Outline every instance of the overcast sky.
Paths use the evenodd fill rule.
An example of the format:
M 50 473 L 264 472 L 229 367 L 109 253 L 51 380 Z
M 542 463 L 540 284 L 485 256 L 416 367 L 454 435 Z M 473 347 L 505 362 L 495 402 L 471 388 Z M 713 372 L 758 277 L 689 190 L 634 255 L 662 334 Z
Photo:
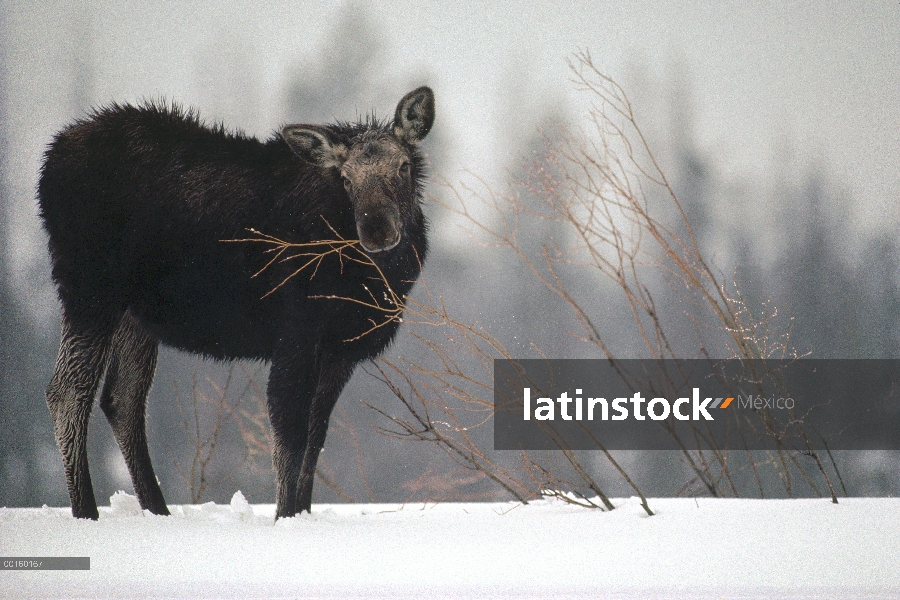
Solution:
M 900 185 L 900 7 L 898 0 L 781 2 L 588 2 L 525 2 L 497 1 L 454 3 L 395 0 L 360 4 L 386 38 L 385 64 L 392 81 L 411 85 L 428 80 L 437 92 L 438 123 L 454 150 L 445 177 L 465 168 L 491 179 L 502 173 L 510 159 L 509 142 L 517 127 L 525 127 L 547 100 L 559 101 L 576 117 L 584 106 L 568 82 L 567 60 L 577 49 L 588 48 L 600 68 L 625 82 L 637 64 L 652 82 L 664 82 L 676 66 L 683 69 L 691 85 L 697 141 L 705 154 L 727 176 L 764 180 L 772 169 L 775 145 L 791 146 L 799 163 L 819 165 L 852 197 L 857 222 L 896 227 Z M 33 195 L 41 153 L 50 136 L 72 118 L 73 77 L 90 77 L 90 103 L 165 97 L 198 107 L 202 113 L 219 119 L 244 114 L 248 122 L 225 123 L 265 137 L 282 122 L 284 82 L 288 74 L 322 51 L 329 32 L 346 4 L 299 0 L 245 3 L 232 0 L 145 3 L 111 0 L 92 2 L 7 2 L 2 5 L 9 101 L 9 155 L 4 158 L 6 176 L 17 194 L 17 208 L 10 221 L 19 269 L 25 269 L 36 244 L 41 245 Z M 239 64 L 258 72 L 254 81 L 246 81 L 247 96 L 226 112 L 215 88 L 227 77 L 222 65 Z M 372 99 L 381 114 L 389 113 L 405 89 L 396 89 L 396 100 Z M 88 56 L 95 65 L 90 71 L 72 70 L 79 56 Z

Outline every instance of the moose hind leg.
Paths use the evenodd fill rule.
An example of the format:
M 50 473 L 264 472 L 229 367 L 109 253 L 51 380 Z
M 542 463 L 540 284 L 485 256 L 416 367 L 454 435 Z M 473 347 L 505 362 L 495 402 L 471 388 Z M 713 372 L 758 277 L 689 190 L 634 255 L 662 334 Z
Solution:
M 47 404 L 54 422 L 56 440 L 63 458 L 66 480 L 74 517 L 98 520 L 99 516 L 90 476 L 87 455 L 87 437 L 88 423 L 94 397 L 105 366 L 114 319 L 76 320 L 64 315 L 60 347 L 54 374 L 46 391 Z
M 109 361 L 104 385 L 100 400 L 100 406 L 106 416 L 126 463 L 141 507 L 159 515 L 170 515 L 152 467 L 146 435 L 146 400 L 155 372 L 158 349 L 158 342 L 148 334 L 130 312 L 126 312 L 112 339 Z

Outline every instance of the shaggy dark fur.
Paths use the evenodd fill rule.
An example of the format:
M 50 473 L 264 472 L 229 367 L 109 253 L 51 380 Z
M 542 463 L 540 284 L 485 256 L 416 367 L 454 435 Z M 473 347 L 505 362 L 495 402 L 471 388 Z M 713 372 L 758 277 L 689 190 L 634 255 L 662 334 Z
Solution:
M 334 404 L 357 363 L 382 353 L 397 333 L 396 321 L 357 337 L 385 319 L 385 314 L 345 299 L 383 299 L 387 291 L 375 268 L 329 255 L 313 275 L 310 268 L 266 296 L 300 265 L 297 260 L 278 263 L 253 277 L 271 258 L 260 244 L 222 242 L 249 236 L 248 228 L 295 243 L 335 239 L 333 229 L 346 239 L 359 239 L 361 247 L 381 269 L 395 294 L 406 295 L 417 278 L 427 250 L 426 223 L 420 207 L 424 168 L 417 145 L 434 123 L 434 99 L 430 88 L 418 88 L 399 101 L 393 123 L 369 121 L 327 126 L 289 125 L 266 142 L 202 125 L 195 113 L 150 103 L 143 106 L 111 105 L 59 132 L 47 150 L 37 192 L 63 311 L 62 339 L 55 372 L 46 394 L 64 464 L 74 517 L 99 518 L 86 458 L 87 423 L 99 380 L 106 373 L 100 402 L 126 460 L 141 506 L 157 514 L 169 514 L 150 462 L 144 425 L 146 397 L 154 374 L 158 343 L 219 359 L 258 359 L 272 362 L 267 394 L 275 440 L 274 463 L 277 479 L 277 516 L 290 516 L 310 508 L 314 472 Z

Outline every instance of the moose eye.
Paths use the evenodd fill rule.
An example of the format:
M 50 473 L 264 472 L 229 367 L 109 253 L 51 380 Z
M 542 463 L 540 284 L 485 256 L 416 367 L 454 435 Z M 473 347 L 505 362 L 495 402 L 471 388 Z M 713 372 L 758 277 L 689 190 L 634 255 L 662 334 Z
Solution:
M 342 176 L 342 181 L 343 185 L 347 191 L 351 191 L 350 190 L 352 186 L 350 179 L 345 176 Z
M 410 165 L 408 162 L 404 162 L 399 168 L 399 173 L 401 176 L 405 176 L 409 174 L 410 170 Z

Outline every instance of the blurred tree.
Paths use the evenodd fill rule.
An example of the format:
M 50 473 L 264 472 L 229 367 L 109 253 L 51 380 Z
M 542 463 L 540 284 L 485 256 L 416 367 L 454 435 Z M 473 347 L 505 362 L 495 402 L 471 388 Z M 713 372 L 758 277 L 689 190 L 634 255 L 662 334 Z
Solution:
M 560 219 L 553 206 L 546 205 L 557 195 L 564 193 L 562 179 L 564 175 L 555 164 L 558 158 L 556 149 L 567 134 L 567 119 L 560 111 L 558 102 L 550 102 L 517 149 L 519 157 L 511 172 L 510 188 L 516 204 L 515 228 L 511 235 L 518 249 L 530 261 L 530 265 L 515 256 L 497 256 L 498 261 L 505 266 L 500 285 L 492 286 L 496 297 L 488 306 L 500 307 L 497 322 L 504 323 L 502 334 L 509 349 L 520 357 L 536 357 L 538 352 L 550 358 L 579 358 L 577 341 L 571 335 L 584 333 L 574 318 L 572 310 L 558 294 L 540 282 L 540 277 L 551 283 L 559 276 L 564 287 L 574 295 L 584 291 L 599 301 L 595 286 L 583 286 L 584 269 L 577 270 L 582 277 L 575 277 L 568 263 L 576 258 L 572 253 L 573 235 L 571 224 Z
M 866 323 L 865 333 L 857 332 L 857 347 L 853 351 L 858 356 L 868 358 L 900 358 L 900 278 L 900 247 L 896 236 L 891 232 L 883 232 L 868 239 L 862 253 L 863 261 L 855 270 L 855 287 L 860 290 L 865 300 L 864 306 L 857 309 L 862 322 Z
M 666 145 L 660 150 L 675 191 L 700 246 L 726 282 L 734 279 L 750 309 L 761 312 L 764 299 L 771 298 L 779 314 L 777 326 L 786 328 L 793 322 L 791 339 L 797 351 L 818 358 L 884 358 L 900 356 L 899 334 L 895 316 L 900 305 L 898 275 L 900 248 L 893 236 L 863 231 L 861 236 L 848 231 L 852 199 L 833 191 L 840 183 L 827 180 L 821 168 L 798 173 L 789 167 L 783 148 L 775 162 L 776 184 L 769 200 L 762 183 L 730 181 L 722 176 L 713 159 L 706 157 L 696 142 L 691 90 L 687 69 L 680 62 L 671 66 L 664 111 L 667 115 L 660 126 L 666 131 L 647 131 L 648 138 Z M 666 317 L 680 337 L 702 335 L 708 351 L 715 355 L 714 336 L 697 321 L 691 310 L 672 292 L 657 297 L 660 314 Z M 651 115 L 660 112 L 647 75 L 632 78 L 641 83 L 637 113 Z M 854 263 L 856 254 L 864 258 Z
M 71 61 L 70 81 L 68 97 L 69 101 L 69 112 L 76 116 L 82 116 L 93 106 L 96 83 L 96 67 L 94 57 L 94 35 L 92 30 L 91 9 L 83 0 L 74 4 L 71 25 Z
M 262 94 L 261 75 L 263 70 L 258 49 L 244 33 L 225 29 L 212 36 L 210 41 L 201 48 L 195 62 L 194 80 L 199 92 L 201 115 L 208 121 L 222 122 L 228 130 L 240 130 L 252 135 L 267 137 L 270 132 L 263 130 L 261 103 Z
M 0 506 L 15 506 L 32 505 L 40 498 L 41 486 L 39 446 L 32 435 L 39 421 L 47 417 L 43 399 L 43 377 L 48 368 L 39 363 L 46 353 L 47 344 L 42 342 L 13 291 L 9 250 L 8 228 L 11 197 L 9 186 L 7 149 L 10 123 L 8 111 L 9 92 L 6 55 L 9 51 L 6 32 L 6 11 L 0 11 Z
M 714 211 L 714 171 L 708 160 L 703 156 L 696 139 L 693 100 L 688 69 L 683 61 L 679 61 L 670 67 L 671 71 L 667 102 L 669 147 L 663 153 L 672 157 L 674 166 L 671 174 L 674 178 L 674 189 L 689 222 L 702 246 L 709 246 L 714 228 L 711 215 Z
M 353 2 L 344 7 L 318 56 L 296 68 L 286 87 L 285 98 L 285 116 L 291 122 L 324 123 L 339 118 L 349 121 L 352 116 L 364 116 L 370 106 L 387 106 L 390 101 L 396 102 L 400 97 L 393 98 L 397 93 L 386 76 L 386 39 L 377 29 L 365 10 Z
M 809 351 L 813 358 L 900 358 L 896 317 L 900 309 L 900 290 L 898 286 L 898 247 L 895 239 L 882 233 L 864 241 L 861 262 L 852 264 L 851 248 L 847 242 L 852 237 L 846 228 L 849 199 L 829 192 L 829 185 L 817 169 L 806 175 L 806 181 L 800 186 L 784 186 L 777 193 L 787 214 L 782 225 L 791 233 L 770 276 L 769 284 L 795 319 L 794 342 L 800 351 Z

